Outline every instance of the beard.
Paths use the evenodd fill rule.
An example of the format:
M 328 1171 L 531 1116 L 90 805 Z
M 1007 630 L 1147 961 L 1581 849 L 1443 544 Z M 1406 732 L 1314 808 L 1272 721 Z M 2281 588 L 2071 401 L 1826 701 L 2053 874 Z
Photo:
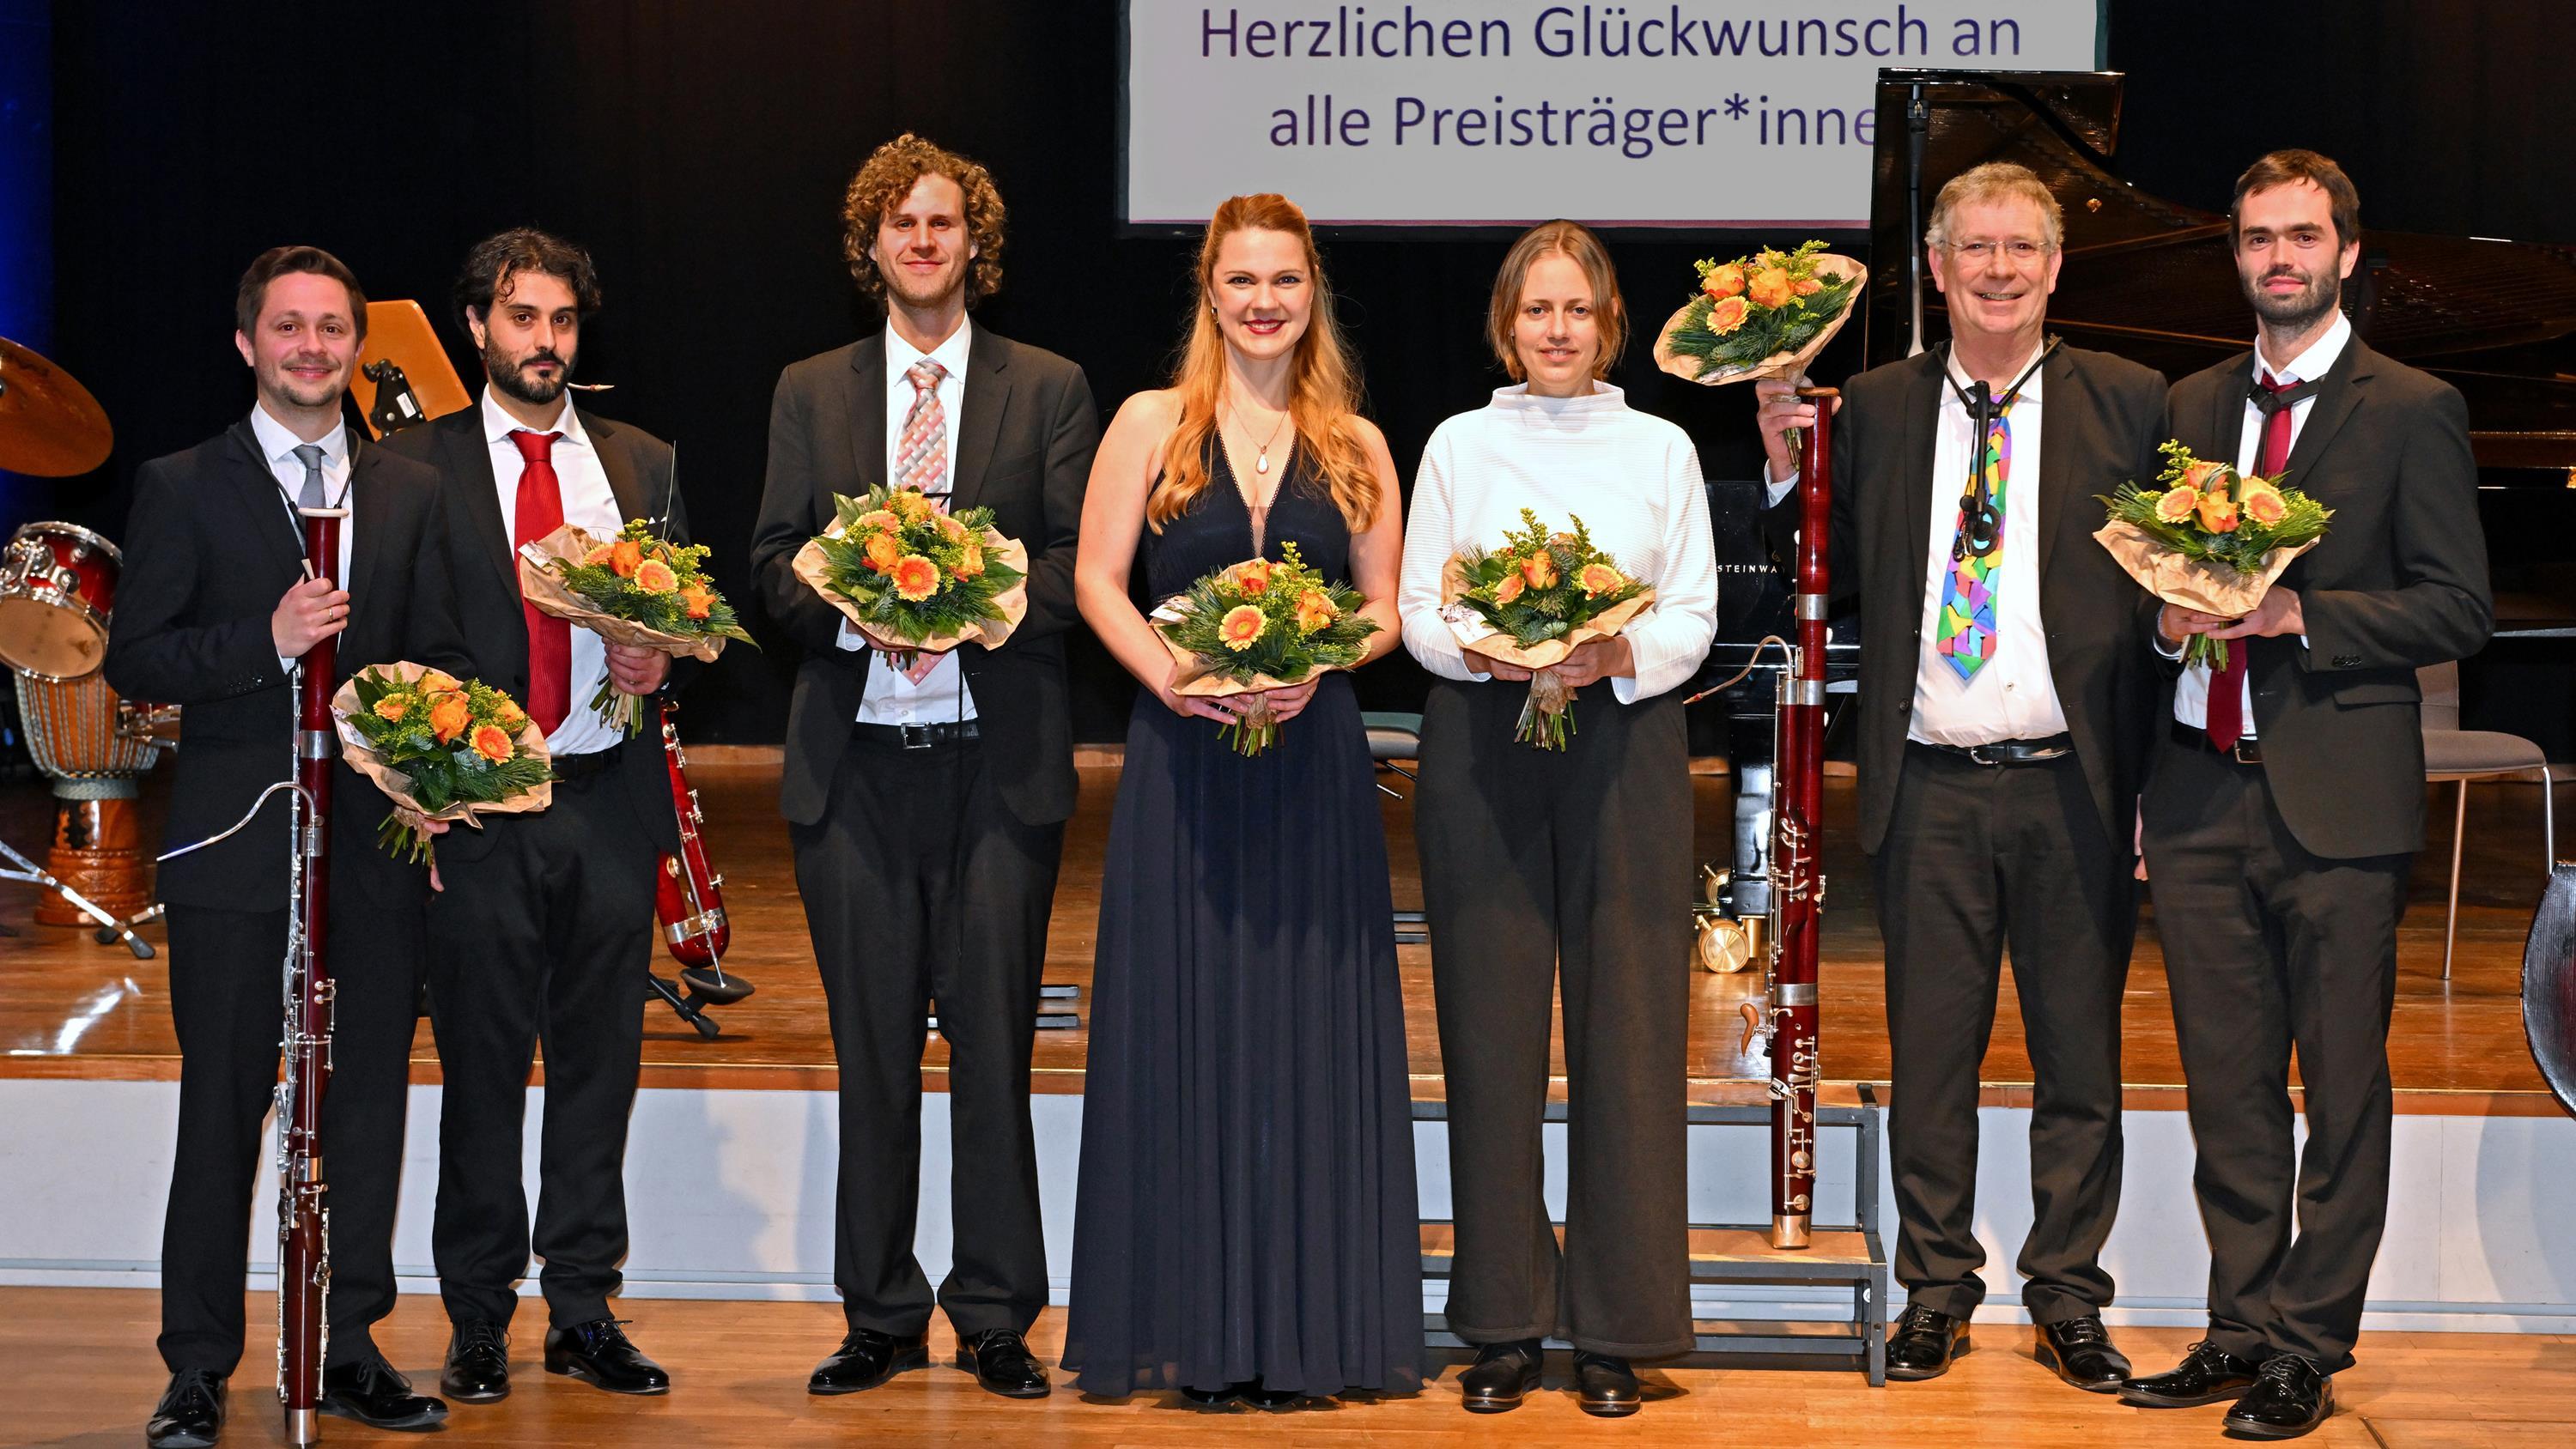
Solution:
M 575 358 L 546 348 L 515 359 L 502 351 L 497 343 L 487 342 L 481 353 L 484 368 L 492 385 L 511 397 L 535 406 L 551 404 L 561 397 L 572 373 Z M 558 364 L 552 379 L 532 378 L 523 371 L 527 364 L 549 360 Z
M 2268 268 L 2260 274 L 2241 277 L 2247 299 L 2260 320 L 2268 326 L 2288 332 L 2300 332 L 2321 319 L 2338 305 L 2340 277 L 2329 271 L 2313 272 L 2299 291 L 2279 297 L 2264 290 L 2263 283 L 2277 276 L 2294 276 L 2298 274 L 2282 268 Z
M 932 310 L 943 306 L 964 288 L 971 262 L 948 269 L 927 278 L 918 278 L 900 265 L 888 266 L 880 262 L 878 269 L 892 295 L 906 305 L 917 309 Z
M 347 382 L 347 373 L 344 368 L 322 382 L 307 382 L 288 373 L 282 362 L 264 381 L 266 391 L 299 409 L 313 409 L 331 405 L 343 394 Z M 290 362 L 304 362 L 308 359 L 288 359 Z

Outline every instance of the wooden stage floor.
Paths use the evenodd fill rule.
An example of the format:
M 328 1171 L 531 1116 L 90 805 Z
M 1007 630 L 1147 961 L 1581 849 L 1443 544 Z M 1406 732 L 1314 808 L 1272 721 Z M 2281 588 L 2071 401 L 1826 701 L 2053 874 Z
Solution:
M 1683 1367 L 1646 1368 L 1650 1402 L 1634 1419 L 1589 1420 L 1567 1394 L 1564 1355 L 1551 1355 L 1546 1389 L 1508 1416 L 1469 1416 L 1458 1407 L 1457 1359 L 1446 1356 L 1422 1393 L 1370 1402 L 1319 1401 L 1289 1413 L 1192 1410 L 1170 1395 L 1088 1400 L 1063 1387 L 1044 1401 L 1009 1401 L 984 1393 L 946 1363 L 953 1348 L 944 1324 L 932 1327 L 933 1367 L 858 1396 L 810 1398 L 802 1381 L 842 1331 L 838 1307 L 826 1303 L 625 1302 L 636 1343 L 673 1372 L 670 1395 L 643 1399 L 613 1397 L 539 1371 L 540 1309 L 519 1314 L 512 1397 L 491 1406 L 453 1405 L 444 1438 L 489 1445 L 682 1444 L 717 1448 L 834 1442 L 978 1446 L 1046 1443 L 1062 1449 L 1235 1444 L 1574 1445 L 1694 1446 L 1753 1443 L 1812 1449 L 1908 1444 L 2205 1446 L 2218 1444 L 2222 1407 L 2151 1412 L 2066 1388 L 2032 1361 L 2030 1328 L 1979 1324 L 1972 1351 L 1942 1380 L 1869 1389 L 1859 1374 Z M 2576 1439 L 2576 1339 L 2561 1336 L 2379 1332 L 2364 1340 L 2360 1365 L 2336 1378 L 2339 1413 L 2305 1443 L 2363 1449 L 2554 1449 Z M 21 1387 L 0 1398 L 0 1443 L 93 1449 L 132 1445 L 166 1377 L 151 1347 L 158 1298 L 143 1290 L 0 1289 L 0 1349 Z M 273 1317 L 265 1295 L 251 1296 L 252 1350 L 232 1380 L 227 1446 L 282 1444 L 263 1328 Z M 394 1363 L 430 1389 L 446 1334 L 436 1299 L 406 1294 L 375 1336 Z M 2129 1328 L 2116 1337 L 2147 1372 L 2179 1358 L 2193 1331 Z M 325 1420 L 326 1443 L 387 1445 L 432 1441 Z M 1052 1371 L 1063 1332 L 1063 1310 L 1048 1310 L 1031 1340 Z
M 2418 861 L 2400 944 L 2400 983 L 2390 1055 L 2403 1111 L 2550 1115 L 2557 1111 L 2531 1061 L 2520 1024 L 2519 979 L 2523 940 L 2542 885 L 2538 788 L 2493 784 L 2472 789 L 2456 970 L 2449 983 L 2440 978 L 2452 796 L 2434 795 L 2430 841 Z M 757 996 L 718 1012 L 724 1035 L 706 1042 L 657 1003 L 646 1007 L 645 1086 L 828 1089 L 833 1058 L 783 824 L 775 813 L 776 763 L 753 757 L 693 764 L 735 934 L 730 966 L 758 985 Z M 24 933 L 0 940 L 0 1076 L 171 1079 L 178 1067 L 162 965 L 28 919 L 33 887 L 0 885 L 0 921 Z M 1854 842 L 1851 781 L 1827 781 L 1826 869 L 1830 885 L 1823 978 L 1823 1077 L 1840 1088 L 1886 1077 L 1881 955 L 1867 863 Z M 1087 765 L 1054 914 L 1047 979 L 1088 986 L 1109 806 L 1117 784 L 1116 764 Z M 1755 1100 L 1766 1063 L 1741 1051 L 1738 1004 L 1758 988 L 1758 972 L 1723 977 L 1693 971 L 1689 1066 L 1695 1100 Z M 2178 1107 L 2180 1080 L 2152 911 L 2142 924 L 2124 1012 L 2124 1074 L 2133 1107 Z M 1400 948 L 1415 1095 L 1435 1098 L 1442 1091 L 1427 947 Z M 2008 982 L 1985 1067 L 1990 1103 L 2026 1103 L 2030 1068 Z M 51 800 L 40 784 L 0 787 L 0 836 L 37 855 L 51 828 Z M 1079 1030 L 1040 1032 L 1034 1063 L 1039 1091 L 1080 1092 L 1086 1036 Z M 1727 848 L 1732 798 L 1724 775 L 1694 776 L 1699 856 Z M 1408 802 L 1383 798 L 1399 905 L 1420 902 Z M 414 1080 L 438 1079 L 429 1031 L 416 1038 Z M 927 1085 L 941 1086 L 946 1047 L 934 1038 L 924 1058 Z

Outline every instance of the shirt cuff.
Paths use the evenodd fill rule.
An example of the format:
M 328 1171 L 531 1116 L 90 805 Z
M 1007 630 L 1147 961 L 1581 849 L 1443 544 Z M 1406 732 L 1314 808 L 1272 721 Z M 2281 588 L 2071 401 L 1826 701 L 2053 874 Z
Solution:
M 1776 507 L 1797 488 L 1801 478 L 1799 473 L 1793 472 L 1783 480 L 1772 480 L 1769 475 L 1769 467 L 1766 459 L 1764 466 L 1764 478 L 1767 491 L 1767 506 Z
M 863 651 L 871 647 L 865 638 L 844 615 L 839 621 L 835 644 L 837 649 L 852 652 Z

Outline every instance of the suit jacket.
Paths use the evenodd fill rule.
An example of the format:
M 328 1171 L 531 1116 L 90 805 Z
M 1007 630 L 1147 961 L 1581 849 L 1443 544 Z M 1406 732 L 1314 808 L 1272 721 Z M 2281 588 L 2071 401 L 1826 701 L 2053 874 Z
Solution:
M 2324 377 L 2286 463 L 2286 481 L 2335 511 L 2321 542 L 2290 565 L 2278 583 L 2299 593 L 2307 635 L 2234 640 L 2248 655 L 2253 714 L 2272 797 L 2287 827 L 2311 854 L 2338 859 L 2413 852 L 2423 843 L 2424 765 L 2416 668 L 2476 653 L 2493 629 L 2490 584 L 2464 400 L 2452 386 L 2373 351 L 2356 336 Z M 2249 351 L 2180 381 L 2172 391 L 2171 415 L 2177 436 L 2199 456 L 2233 461 L 2240 456 L 2253 358 Z
M 2152 478 L 2161 466 L 2166 386 L 2160 373 L 2109 354 L 2061 346 L 2044 365 L 2042 446 L 2038 473 L 2040 602 L 2051 674 L 2089 788 L 2110 839 L 2123 846 L 2131 837 L 2137 793 L 2144 773 L 2158 675 L 2144 656 L 2154 603 L 2091 537 L 2106 515 L 2097 499 L 2125 481 Z M 1848 381 L 1835 423 L 1833 522 L 1829 553 L 1833 593 L 1860 595 L 1862 626 L 1857 742 L 1862 843 L 1874 855 L 1883 843 L 1893 808 L 1915 694 L 1933 507 L 1952 508 L 1961 481 L 1932 478 L 1946 359 L 1936 350 L 1869 370 Z
M 120 696 L 183 706 L 184 742 L 177 755 L 165 843 L 168 848 L 206 839 L 232 825 L 267 785 L 292 776 L 293 695 L 270 630 L 270 617 L 282 595 L 302 578 L 303 540 L 247 421 L 193 448 L 147 462 L 138 474 L 104 670 Z M 334 688 L 360 669 L 404 659 L 450 669 L 461 661 L 446 646 L 444 543 L 432 522 L 436 479 L 425 467 L 364 442 L 353 427 L 348 621 L 337 638 Z M 256 823 L 221 843 L 167 862 L 158 873 L 159 898 L 168 903 L 245 910 L 284 909 L 288 904 L 287 804 L 282 794 L 266 802 Z M 380 791 L 344 764 L 335 772 L 331 816 L 333 871 L 387 904 L 426 897 L 426 871 L 394 862 L 374 845 L 375 827 L 389 807 Z
M 470 406 L 392 435 L 379 446 L 429 464 L 437 478 L 437 523 L 449 572 L 452 622 L 460 632 L 452 648 L 467 660 L 465 672 L 525 703 L 528 697 L 529 667 L 526 626 L 508 520 L 503 517 L 479 407 Z M 607 419 L 584 408 L 580 421 L 609 481 L 621 517 L 658 519 L 668 513 L 670 537 L 684 544 L 688 539 L 685 508 L 673 485 L 673 449 L 635 426 Z M 663 755 L 649 732 L 635 737 L 613 768 L 641 828 L 664 854 L 679 851 L 677 824 Z M 439 852 L 472 859 L 490 848 L 488 828 L 452 830 L 438 842 Z M 681 661 L 674 661 L 672 687 L 685 677 Z M 588 700 L 577 687 L 573 709 L 587 709 Z
M 1040 825 L 1069 819 L 1077 799 L 1062 635 L 1077 619 L 1072 576 L 1083 496 L 1099 434 L 1098 416 L 1083 372 L 1070 361 L 979 327 L 974 329 L 956 433 L 953 508 L 990 507 L 1002 535 L 1024 542 L 1031 557 L 1028 615 L 1000 648 L 961 645 L 960 662 L 975 704 L 986 760 L 1005 805 L 1024 822 Z M 805 650 L 791 701 L 781 796 L 782 814 L 793 823 L 812 824 L 821 819 L 877 654 L 836 647 L 842 615 L 793 574 L 795 552 L 835 521 L 834 494 L 854 496 L 885 482 L 887 427 L 883 333 L 787 367 L 776 388 L 771 419 L 767 479 L 752 547 L 753 576 L 769 616 Z

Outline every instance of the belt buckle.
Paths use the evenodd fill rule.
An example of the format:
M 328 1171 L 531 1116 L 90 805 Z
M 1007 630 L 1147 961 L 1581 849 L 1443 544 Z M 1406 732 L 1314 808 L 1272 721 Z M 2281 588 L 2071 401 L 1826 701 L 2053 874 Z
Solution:
M 906 750 L 930 749 L 937 743 L 934 725 L 912 722 L 903 722 L 897 726 L 900 732 L 901 747 Z
M 1965 752 L 1972 763 L 1987 767 L 1998 767 L 2004 762 L 1999 759 L 1989 758 L 1985 752 L 1988 746 L 1982 744 L 1968 747 Z
M 2252 739 L 2241 738 L 2231 745 L 2227 753 L 2232 760 L 2241 765 L 2258 765 L 2262 763 L 2259 747 Z M 2249 745 L 2253 749 L 2249 755 Z

